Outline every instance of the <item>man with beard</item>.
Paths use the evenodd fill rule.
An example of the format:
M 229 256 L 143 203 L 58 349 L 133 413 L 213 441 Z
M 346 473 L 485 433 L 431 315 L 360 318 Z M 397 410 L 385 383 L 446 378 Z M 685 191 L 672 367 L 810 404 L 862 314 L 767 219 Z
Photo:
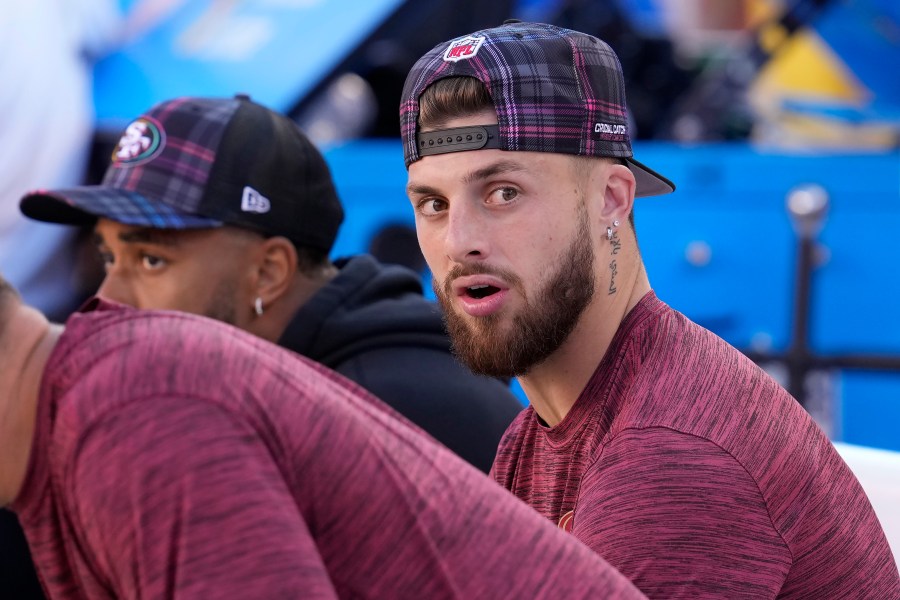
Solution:
M 127 125 L 101 185 L 31 193 L 21 201 L 21 210 L 30 218 L 59 223 L 93 225 L 107 270 L 98 296 L 140 308 L 181 310 L 214 318 L 241 328 L 319 362 L 357 382 L 477 467 L 488 472 L 502 433 L 523 407 L 502 380 L 472 374 L 453 358 L 437 305 L 423 298 L 419 275 L 397 265 L 383 265 L 367 254 L 331 262 L 329 255 L 344 215 L 325 160 L 294 122 L 242 96 L 234 98 L 180 98 L 160 103 Z
M 45 591 L 51 599 L 226 599 L 351 598 L 355 599 L 592 598 L 638 599 L 645 597 L 628 580 L 584 546 L 558 530 L 488 478 L 354 384 L 318 364 L 237 329 L 202 317 L 171 311 L 142 311 L 94 299 L 59 327 L 22 301 L 0 276 L 0 508 L 9 505 L 23 523 Z
M 419 239 L 458 354 L 477 373 L 517 377 L 531 403 L 506 432 L 492 470 L 497 481 L 611 562 L 651 597 L 895 598 L 900 594 L 900 577 L 884 535 L 861 486 L 808 414 L 778 384 L 736 350 L 664 304 L 653 293 L 638 248 L 632 213 L 634 198 L 673 192 L 672 183 L 632 158 L 621 68 L 611 47 L 592 36 L 548 25 L 512 22 L 437 45 L 416 63 L 405 82 L 400 110 L 409 197 L 415 212 Z

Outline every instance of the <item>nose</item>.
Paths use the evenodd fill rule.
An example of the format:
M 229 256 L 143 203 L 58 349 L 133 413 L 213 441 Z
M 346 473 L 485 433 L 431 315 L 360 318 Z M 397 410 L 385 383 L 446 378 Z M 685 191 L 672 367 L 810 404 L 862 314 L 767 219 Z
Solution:
M 124 276 L 121 272 L 114 264 L 107 268 L 107 272 L 96 293 L 98 297 L 108 300 L 131 306 L 137 307 L 136 300 Z
M 458 201 L 451 204 L 445 240 L 446 252 L 449 259 L 454 262 L 461 263 L 486 259 L 488 255 L 489 243 L 484 221 L 478 210 L 469 203 L 464 201 Z

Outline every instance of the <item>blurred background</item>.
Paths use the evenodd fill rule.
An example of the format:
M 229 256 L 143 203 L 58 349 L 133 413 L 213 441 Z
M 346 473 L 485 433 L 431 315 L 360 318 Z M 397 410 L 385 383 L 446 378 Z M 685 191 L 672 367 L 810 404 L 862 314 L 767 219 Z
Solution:
M 652 284 L 661 299 L 745 352 L 779 380 L 815 417 L 863 481 L 896 551 L 900 555 L 900 380 L 900 252 L 896 247 L 900 214 L 900 3 L 890 0 L 199 0 L 3 0 L 0 39 L 8 45 L 0 64 L 5 91 L 0 91 L 0 159 L 0 269 L 38 306 L 61 319 L 96 288 L 101 272 L 85 233 L 61 235 L 57 227 L 22 223 L 15 206 L 25 189 L 99 181 L 123 126 L 157 101 L 183 95 L 226 96 L 241 93 L 293 117 L 326 153 L 348 214 L 333 255 L 365 252 L 417 269 L 430 289 L 404 190 L 406 175 L 399 141 L 398 104 L 403 81 L 414 60 L 437 43 L 513 18 L 553 23 L 598 35 L 617 51 L 624 69 L 636 158 L 672 179 L 679 189 L 671 196 L 638 200 L 635 210 L 638 235 Z

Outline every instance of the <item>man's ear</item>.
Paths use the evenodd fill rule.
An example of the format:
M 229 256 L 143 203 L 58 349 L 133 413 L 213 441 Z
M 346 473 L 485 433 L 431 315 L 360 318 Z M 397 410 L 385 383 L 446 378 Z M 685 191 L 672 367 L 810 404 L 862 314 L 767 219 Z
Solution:
M 625 224 L 633 207 L 636 184 L 634 175 L 627 166 L 618 164 L 608 165 L 604 207 L 601 213 L 601 219 L 606 223 L 620 222 Z
M 257 265 L 256 295 L 261 298 L 264 306 L 270 305 L 286 294 L 289 290 L 298 267 L 298 258 L 296 249 L 292 242 L 282 236 L 275 236 L 264 240 L 261 245 Z

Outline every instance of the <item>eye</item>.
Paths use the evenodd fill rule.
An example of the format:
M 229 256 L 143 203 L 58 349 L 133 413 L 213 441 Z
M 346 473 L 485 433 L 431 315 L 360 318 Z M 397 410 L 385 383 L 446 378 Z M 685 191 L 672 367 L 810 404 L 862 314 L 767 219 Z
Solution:
M 148 254 L 143 254 L 141 257 L 142 265 L 145 269 L 150 270 L 159 270 L 167 265 L 167 261 L 164 259 L 154 255 Z
M 447 202 L 441 199 L 435 198 L 430 198 L 420 201 L 417 206 L 418 210 L 422 215 L 431 216 L 438 214 L 447 210 Z
M 103 265 L 104 269 L 107 270 L 114 264 L 114 255 L 110 252 L 102 250 L 99 250 L 99 255 Z
M 508 204 L 516 200 L 519 195 L 519 190 L 512 187 L 501 187 L 493 190 L 489 197 L 489 202 L 502 205 L 504 204 Z

